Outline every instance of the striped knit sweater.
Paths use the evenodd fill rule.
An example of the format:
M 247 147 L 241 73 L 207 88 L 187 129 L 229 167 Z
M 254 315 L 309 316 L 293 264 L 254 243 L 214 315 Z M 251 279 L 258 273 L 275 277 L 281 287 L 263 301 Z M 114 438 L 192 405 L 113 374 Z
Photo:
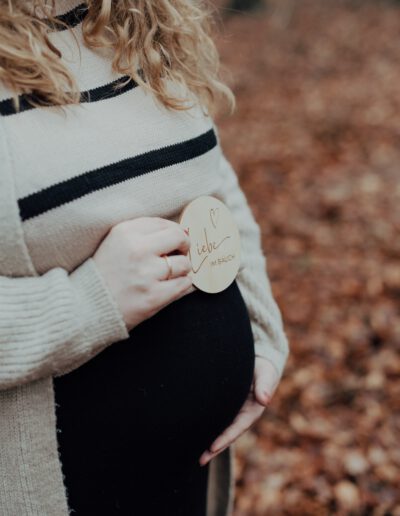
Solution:
M 48 37 L 62 53 L 62 59 L 77 79 L 81 92 L 81 104 L 67 107 L 64 115 L 55 107 L 32 108 L 21 95 L 22 112 L 16 113 L 11 100 L 12 92 L 0 84 L 0 188 L 12 194 L 1 197 L 0 224 L 0 515 L 67 515 L 55 447 L 55 430 L 43 428 L 42 441 L 48 435 L 46 445 L 36 443 L 39 434 L 29 430 L 29 425 L 54 424 L 54 410 L 50 378 L 74 369 L 110 345 L 129 336 L 115 300 L 91 257 L 112 226 L 124 220 L 142 216 L 157 216 L 176 221 L 184 206 L 199 195 L 215 195 L 231 209 L 240 230 L 242 245 L 242 265 L 236 280 L 248 307 L 255 343 L 255 353 L 271 361 L 280 379 L 288 353 L 288 347 L 279 310 L 273 298 L 266 270 L 266 260 L 261 247 L 260 230 L 232 168 L 222 152 L 215 123 L 197 106 L 187 111 L 168 111 L 132 80 L 117 91 L 113 87 L 128 77 L 112 72 L 109 59 L 86 48 L 82 42 L 81 25 L 86 9 L 78 0 L 56 0 L 56 13 L 69 23 L 69 30 L 53 30 Z M 35 411 L 35 420 L 17 411 L 26 403 L 41 403 L 47 415 Z M 27 468 L 26 463 L 47 461 L 53 465 Z M 14 264 L 24 262 L 24 269 L 17 269 Z M 46 391 L 46 401 L 39 397 Z M 78 49 L 72 31 L 78 39 Z M 18 246 L 9 244 L 18 240 Z

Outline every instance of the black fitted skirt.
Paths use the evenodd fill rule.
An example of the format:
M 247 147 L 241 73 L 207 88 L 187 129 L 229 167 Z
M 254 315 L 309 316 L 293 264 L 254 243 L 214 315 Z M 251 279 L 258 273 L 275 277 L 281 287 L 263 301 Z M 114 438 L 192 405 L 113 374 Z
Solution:
M 201 454 L 234 419 L 247 397 L 252 381 L 254 366 L 254 344 L 248 311 L 236 281 L 218 294 L 210 294 L 197 290 L 175 301 L 133 329 L 128 339 L 112 344 L 89 361 L 68 374 L 54 378 L 59 449 L 69 504 L 74 516 L 128 515 L 149 516 L 205 516 L 209 464 L 201 467 L 198 462 Z

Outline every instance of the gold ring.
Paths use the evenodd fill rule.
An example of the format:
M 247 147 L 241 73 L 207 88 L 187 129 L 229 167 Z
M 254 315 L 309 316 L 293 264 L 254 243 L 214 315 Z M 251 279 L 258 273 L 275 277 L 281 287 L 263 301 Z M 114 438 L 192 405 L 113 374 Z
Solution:
M 168 268 L 168 274 L 166 280 L 170 279 L 172 275 L 172 267 L 169 256 L 164 254 L 162 257 L 165 258 Z

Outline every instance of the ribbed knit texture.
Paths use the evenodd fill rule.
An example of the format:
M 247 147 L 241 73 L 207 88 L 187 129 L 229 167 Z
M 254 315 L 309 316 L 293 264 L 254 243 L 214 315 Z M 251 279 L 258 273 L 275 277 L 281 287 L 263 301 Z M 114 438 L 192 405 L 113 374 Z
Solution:
M 1 388 L 8 388 L 63 371 L 71 370 L 90 358 L 94 352 L 98 352 L 111 343 L 128 337 L 128 332 L 115 303 L 106 288 L 93 259 L 89 258 L 69 276 L 63 268 L 52 269 L 40 277 L 12 278 L 0 277 L 0 366 Z
M 185 112 L 171 112 L 159 105 L 151 95 L 131 81 L 118 93 L 112 87 L 125 77 L 112 72 L 109 59 L 84 47 L 81 35 L 81 25 L 77 19 L 69 30 L 53 31 L 49 36 L 54 45 L 60 49 L 65 63 L 75 76 L 83 94 L 81 106 L 68 106 L 65 117 L 54 107 L 31 108 L 23 101 L 23 111 L 15 114 L 11 100 L 12 92 L 0 85 L 0 435 L 0 512 L 1 516 L 28 515 L 52 516 L 67 514 L 56 447 L 53 391 L 50 377 L 71 371 L 113 343 L 129 336 L 117 304 L 92 258 L 94 252 L 114 224 L 140 216 L 157 216 L 177 221 L 184 206 L 199 195 L 215 195 L 227 204 L 238 224 L 242 243 L 242 264 L 237 280 L 249 311 L 257 354 L 271 361 L 280 379 L 288 354 L 288 346 L 279 310 L 273 298 L 266 268 L 266 259 L 262 251 L 260 229 L 247 202 L 234 171 L 221 150 L 217 129 L 212 120 L 197 107 Z M 221 515 L 232 506 L 232 480 L 220 482 L 225 494 L 214 490 L 216 499 L 225 500 L 224 504 L 210 501 L 210 515 Z M 56 0 L 56 13 L 62 15 L 71 8 L 79 16 L 83 16 L 77 0 Z M 226 464 L 227 451 L 215 464 Z M 80 57 L 72 31 L 79 39 Z

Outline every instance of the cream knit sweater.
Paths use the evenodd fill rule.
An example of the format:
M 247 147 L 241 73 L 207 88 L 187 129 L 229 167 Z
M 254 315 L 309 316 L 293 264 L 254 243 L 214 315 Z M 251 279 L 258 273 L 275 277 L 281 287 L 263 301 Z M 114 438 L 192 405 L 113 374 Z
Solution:
M 50 33 L 50 39 L 61 51 L 65 63 L 75 76 L 87 102 L 68 107 L 65 118 L 55 107 L 31 108 L 23 102 L 23 111 L 15 114 L 10 100 L 12 93 L 0 84 L 0 516 L 40 515 L 45 516 L 67 515 L 68 511 L 57 450 L 52 376 L 64 374 L 89 360 L 107 346 L 129 336 L 116 303 L 91 257 L 111 227 L 121 221 L 141 216 L 158 216 L 177 221 L 182 208 L 198 195 L 214 195 L 227 204 L 236 219 L 242 238 L 242 267 L 236 279 L 249 311 L 255 342 L 255 353 L 271 361 L 280 378 L 288 355 L 288 347 L 279 310 L 273 298 L 266 270 L 266 260 L 261 247 L 260 229 L 254 218 L 234 172 L 222 152 L 215 123 L 198 108 L 183 112 L 168 112 L 132 81 L 122 91 L 114 92 L 112 86 L 124 76 L 112 74 L 109 60 L 83 46 L 79 18 L 83 16 L 77 0 L 56 0 L 57 15 L 73 12 L 78 17 L 69 30 Z M 227 514 L 232 506 L 232 451 L 214 459 L 212 479 L 215 484 L 210 491 L 209 514 Z M 79 50 L 72 36 L 72 30 L 79 39 Z

